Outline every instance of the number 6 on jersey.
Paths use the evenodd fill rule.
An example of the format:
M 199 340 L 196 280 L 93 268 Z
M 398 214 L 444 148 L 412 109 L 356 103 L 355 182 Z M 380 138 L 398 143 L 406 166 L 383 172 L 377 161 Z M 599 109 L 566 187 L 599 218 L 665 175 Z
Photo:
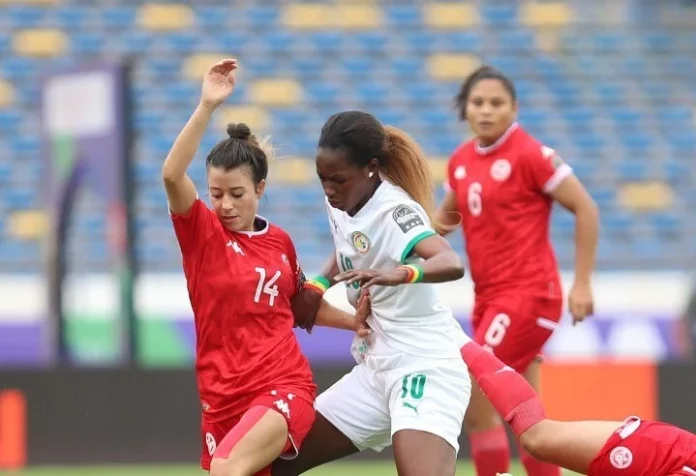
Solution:
M 482 211 L 482 199 L 481 197 L 482 187 L 481 183 L 477 182 L 470 183 L 467 193 L 467 197 L 468 207 L 470 212 L 472 216 L 477 216 L 481 215 Z
M 258 303 L 260 300 L 262 292 L 269 295 L 269 306 L 274 306 L 274 300 L 279 294 L 278 287 L 275 283 L 281 277 L 281 271 L 277 270 L 273 276 L 266 283 L 266 270 L 260 267 L 256 267 L 255 270 L 259 275 L 259 279 L 255 293 L 254 302 Z

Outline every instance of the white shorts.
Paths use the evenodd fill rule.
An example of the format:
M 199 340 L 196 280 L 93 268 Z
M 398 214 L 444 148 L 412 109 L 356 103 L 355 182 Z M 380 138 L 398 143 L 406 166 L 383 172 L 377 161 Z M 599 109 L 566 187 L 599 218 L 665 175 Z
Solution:
M 443 437 L 458 453 L 459 447 L 458 440 L 471 393 L 471 383 L 467 367 L 461 358 L 451 359 L 435 359 L 400 353 L 395 355 L 383 356 L 367 355 L 365 360 L 317 398 L 315 408 L 340 431 L 349 438 L 359 450 L 370 449 L 380 451 L 391 445 L 392 437 L 396 432 L 407 429 L 424 431 Z

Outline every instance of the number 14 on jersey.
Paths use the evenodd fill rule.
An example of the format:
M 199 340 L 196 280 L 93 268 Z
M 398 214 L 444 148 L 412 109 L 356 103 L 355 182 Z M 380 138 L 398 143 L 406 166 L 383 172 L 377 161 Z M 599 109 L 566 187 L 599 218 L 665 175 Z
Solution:
M 255 271 L 259 274 L 259 278 L 254 298 L 254 302 L 259 303 L 262 297 L 262 294 L 268 294 L 269 306 L 274 307 L 275 298 L 279 295 L 278 286 L 275 284 L 281 275 L 281 271 L 277 270 L 273 276 L 266 281 L 266 269 L 256 266 Z

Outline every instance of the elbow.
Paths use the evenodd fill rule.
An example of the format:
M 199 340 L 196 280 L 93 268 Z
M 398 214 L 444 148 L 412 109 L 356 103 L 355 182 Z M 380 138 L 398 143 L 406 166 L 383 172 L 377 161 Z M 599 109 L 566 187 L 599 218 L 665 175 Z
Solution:
M 594 224 L 598 227 L 600 214 L 599 209 L 595 201 L 588 197 L 587 201 L 583 201 L 581 205 L 577 209 L 576 216 L 582 216 L 586 221 Z
M 182 174 L 175 170 L 165 162 L 161 170 L 162 179 L 165 185 L 172 185 L 180 182 L 182 178 Z
M 465 273 L 465 269 L 462 261 L 458 254 L 452 251 L 451 254 L 452 255 L 451 262 L 451 280 L 458 280 L 464 277 Z

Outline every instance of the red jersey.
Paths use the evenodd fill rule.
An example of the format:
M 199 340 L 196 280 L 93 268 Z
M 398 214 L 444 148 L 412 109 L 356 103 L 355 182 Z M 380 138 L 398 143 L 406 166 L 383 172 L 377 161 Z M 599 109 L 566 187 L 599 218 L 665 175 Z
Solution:
M 183 258 L 183 266 L 194 315 L 197 339 L 196 366 L 198 389 L 207 421 L 219 421 L 246 411 L 249 405 L 261 392 L 273 390 L 290 390 L 296 396 L 313 403 L 316 391 L 308 361 L 302 353 L 293 330 L 294 322 L 290 301 L 303 285 L 304 278 L 293 243 L 287 233 L 261 218 L 263 229 L 253 232 L 231 232 L 225 229 L 213 211 L 198 198 L 187 215 L 173 215 L 172 220 Z
M 554 150 L 541 144 L 515 123 L 497 142 L 488 147 L 481 147 L 476 139 L 466 142 L 455 151 L 448 164 L 448 186 L 457 196 L 458 209 L 461 214 L 468 258 L 477 297 L 484 298 L 502 291 L 517 290 L 543 297 L 561 297 L 560 278 L 556 259 L 549 236 L 552 199 L 549 195 L 563 180 L 572 174 L 572 168 L 564 163 Z

